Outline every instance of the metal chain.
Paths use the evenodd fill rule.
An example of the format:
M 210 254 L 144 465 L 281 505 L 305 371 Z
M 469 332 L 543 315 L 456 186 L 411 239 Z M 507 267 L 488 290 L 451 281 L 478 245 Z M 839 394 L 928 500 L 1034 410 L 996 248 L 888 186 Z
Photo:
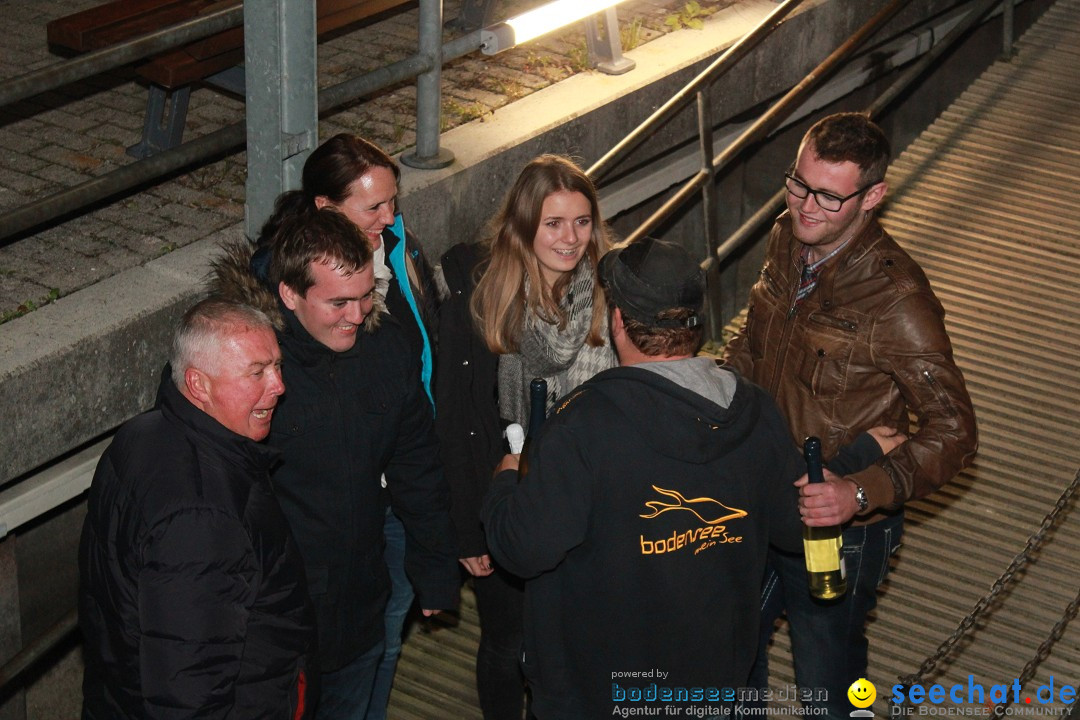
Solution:
M 1009 566 L 993 584 L 990 591 L 979 600 L 969 614 L 962 619 L 950 637 L 940 644 L 936 652 L 925 660 L 916 673 L 898 678 L 903 685 L 909 686 L 921 681 L 922 677 L 933 669 L 943 659 L 950 654 L 956 645 L 986 612 L 996 598 L 1012 583 L 1017 572 L 1032 560 L 1031 556 L 1042 544 L 1046 535 L 1070 501 L 1080 485 L 1080 471 L 1078 471 L 1072 482 L 1061 495 L 1053 508 L 1044 518 L 1038 531 L 1029 537 L 1023 550 L 1015 556 Z M 1040 646 L 1039 652 L 1029 665 L 1032 669 L 1045 658 L 1045 654 L 1056 639 L 1053 634 Z M 1068 613 L 1076 614 L 1077 601 L 1074 601 L 1054 630 L 1060 637 L 1060 632 L 1071 617 Z M 1027 665 L 1024 672 L 1028 672 Z
M 1030 680 L 1038 666 L 1048 657 L 1053 646 L 1061 638 L 1067 625 L 1077 614 L 1080 604 L 1080 589 L 1077 595 L 1067 607 L 1063 615 L 1055 625 L 1046 639 L 1040 645 L 1032 659 L 1027 662 L 1020 674 L 1018 679 L 1021 686 Z M 1000 717 L 1012 703 L 1006 693 L 1006 701 L 997 705 L 994 711 L 995 715 Z M 1072 708 L 1075 704 L 1075 699 L 1067 712 L 1071 716 Z

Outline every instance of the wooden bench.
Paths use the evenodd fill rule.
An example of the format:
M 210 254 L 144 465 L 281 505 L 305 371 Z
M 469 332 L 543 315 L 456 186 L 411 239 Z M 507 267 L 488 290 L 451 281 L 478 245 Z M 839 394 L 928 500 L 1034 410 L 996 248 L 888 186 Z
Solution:
M 244 94 L 243 71 L 239 66 L 244 56 L 242 27 L 236 27 L 151 58 L 137 65 L 136 72 L 150 84 L 142 141 L 127 150 L 136 157 L 145 157 L 181 144 L 191 86 L 203 82 L 239 94 Z M 47 25 L 47 41 L 53 49 L 77 53 L 113 46 L 149 32 L 211 12 L 241 5 L 243 0 L 112 0 L 101 5 L 51 21 Z M 388 10 L 412 0 L 316 0 L 317 31 L 320 35 Z

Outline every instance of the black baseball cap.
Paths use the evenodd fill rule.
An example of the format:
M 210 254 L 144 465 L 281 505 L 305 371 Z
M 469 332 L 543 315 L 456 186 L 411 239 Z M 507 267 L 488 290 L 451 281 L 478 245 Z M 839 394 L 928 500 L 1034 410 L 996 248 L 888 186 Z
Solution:
M 643 238 L 620 248 L 613 249 L 604 255 L 599 264 L 598 273 L 609 298 L 624 315 L 652 327 L 695 327 L 701 324 L 705 289 L 704 271 L 681 246 L 675 243 L 651 238 Z M 657 319 L 660 312 L 672 309 L 689 309 L 694 313 L 685 320 Z

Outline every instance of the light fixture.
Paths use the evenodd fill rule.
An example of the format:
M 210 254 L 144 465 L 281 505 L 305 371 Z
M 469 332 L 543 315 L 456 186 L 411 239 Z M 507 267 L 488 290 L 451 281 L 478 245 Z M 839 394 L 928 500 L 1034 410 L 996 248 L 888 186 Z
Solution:
M 481 49 L 483 53 L 490 55 L 506 50 L 552 31 L 601 12 L 617 4 L 623 0 L 557 0 L 481 30 Z

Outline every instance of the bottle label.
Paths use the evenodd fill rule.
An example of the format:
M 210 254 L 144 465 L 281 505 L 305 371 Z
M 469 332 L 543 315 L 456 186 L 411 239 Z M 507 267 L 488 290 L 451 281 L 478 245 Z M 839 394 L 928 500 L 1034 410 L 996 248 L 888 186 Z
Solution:
M 844 564 L 841 553 L 842 537 L 810 540 L 804 538 L 804 547 L 807 569 L 811 572 L 823 572 L 840 571 L 842 578 L 845 571 Z

